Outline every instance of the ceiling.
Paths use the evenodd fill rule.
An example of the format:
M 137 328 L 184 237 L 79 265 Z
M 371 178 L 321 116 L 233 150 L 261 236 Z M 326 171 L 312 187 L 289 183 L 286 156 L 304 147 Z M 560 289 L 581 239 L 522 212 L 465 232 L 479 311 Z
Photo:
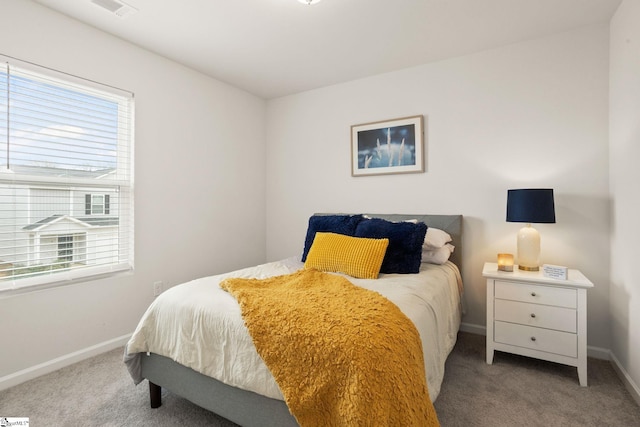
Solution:
M 139 10 L 122 19 L 87 0 L 35 0 L 41 4 L 156 53 L 266 99 L 273 98 L 505 45 L 569 30 L 582 26 L 609 21 L 622 0 L 325 0 L 310 6 L 291 0 L 119 0 Z

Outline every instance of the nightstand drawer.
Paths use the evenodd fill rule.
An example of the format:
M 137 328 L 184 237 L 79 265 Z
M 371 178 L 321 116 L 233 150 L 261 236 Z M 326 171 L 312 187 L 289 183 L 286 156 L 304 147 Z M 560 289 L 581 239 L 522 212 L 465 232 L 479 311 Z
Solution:
M 495 314 L 494 316 L 495 320 L 521 324 L 529 326 L 538 327 L 573 333 L 577 333 L 577 313 L 575 309 L 519 302 L 515 301 L 496 299 L 494 305 Z
M 495 298 L 518 301 L 537 304 L 541 304 L 575 309 L 577 306 L 577 293 L 575 289 L 538 285 L 531 285 L 515 282 L 511 282 L 495 280 Z
M 507 344 L 566 356 L 571 357 L 577 357 L 577 335 L 571 333 L 556 331 L 497 321 L 494 324 L 494 338 L 495 342 Z

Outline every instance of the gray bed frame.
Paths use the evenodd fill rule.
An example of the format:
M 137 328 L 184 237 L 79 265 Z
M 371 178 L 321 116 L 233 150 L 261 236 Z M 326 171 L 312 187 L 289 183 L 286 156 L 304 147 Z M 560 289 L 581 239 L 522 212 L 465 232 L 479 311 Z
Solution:
M 299 426 L 283 401 L 266 397 L 253 392 L 233 387 L 181 365 L 166 357 L 151 353 L 141 358 L 142 376 L 149 380 L 150 401 L 152 409 L 161 406 L 161 388 L 163 387 L 175 394 L 184 398 L 233 422 L 246 427 L 276 427 Z M 450 259 L 462 271 L 461 259 L 462 245 L 462 215 L 421 215 L 387 214 L 367 214 L 367 216 L 395 221 L 414 219 L 425 222 L 428 226 L 444 230 L 452 236 L 452 243 L 456 248 Z

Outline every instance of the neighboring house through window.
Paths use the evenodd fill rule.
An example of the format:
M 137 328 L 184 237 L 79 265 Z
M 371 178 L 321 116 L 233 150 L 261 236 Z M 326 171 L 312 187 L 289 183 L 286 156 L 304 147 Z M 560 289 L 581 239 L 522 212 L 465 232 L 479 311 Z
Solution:
M 54 283 L 84 277 L 131 269 L 133 265 L 133 181 L 132 177 L 133 123 L 133 97 L 130 93 L 6 57 L 0 56 L 3 63 L 0 72 L 0 291 Z

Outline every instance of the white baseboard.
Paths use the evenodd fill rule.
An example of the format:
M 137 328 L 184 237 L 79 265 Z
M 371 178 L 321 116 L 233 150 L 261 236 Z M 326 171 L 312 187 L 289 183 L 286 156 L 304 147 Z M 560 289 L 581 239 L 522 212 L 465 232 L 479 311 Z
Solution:
M 466 323 L 462 322 L 460 326 L 461 331 L 475 334 L 479 335 L 486 336 L 486 327 L 484 326 L 474 324 Z
M 27 368 L 0 378 L 0 391 L 1 391 L 40 376 L 50 373 L 83 360 L 106 352 L 125 345 L 131 337 L 131 333 L 123 336 L 112 339 L 78 351 L 64 355 L 46 362 Z
M 611 351 L 608 349 L 592 346 L 587 346 L 587 356 L 593 358 L 610 361 L 611 359 Z
M 625 387 L 629 392 L 638 405 L 640 405 L 640 388 L 629 375 L 612 352 L 610 352 L 610 360 L 614 369 L 625 386 Z
M 587 346 L 587 353 L 588 357 L 609 361 L 617 374 L 635 401 L 640 405 L 640 388 L 633 380 L 622 366 L 616 357 L 609 349 L 592 346 Z M 472 324 L 463 322 L 460 326 L 460 331 L 486 336 L 486 327 L 481 325 Z

